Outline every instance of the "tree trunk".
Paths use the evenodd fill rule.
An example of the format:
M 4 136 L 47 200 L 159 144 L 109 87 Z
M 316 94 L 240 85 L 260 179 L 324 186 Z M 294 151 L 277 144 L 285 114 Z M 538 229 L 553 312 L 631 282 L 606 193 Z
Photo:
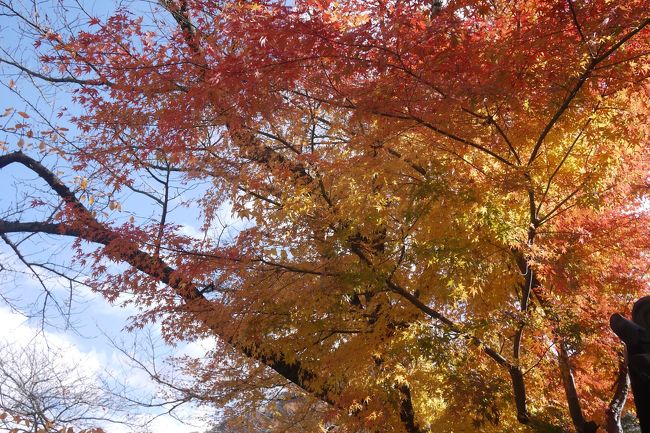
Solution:
M 525 384 L 522 372 L 519 367 L 512 366 L 509 370 L 512 382 L 514 398 L 517 411 L 517 418 L 520 423 L 527 424 L 530 422 L 530 417 L 527 408 Z
M 571 418 L 577 433 L 594 433 L 598 430 L 598 425 L 592 421 L 585 420 L 571 369 L 568 354 L 564 343 L 560 341 L 559 348 L 558 361 L 564 388 Z
M 627 365 L 622 355 L 619 364 L 619 371 L 616 378 L 614 394 L 610 402 L 606 411 L 606 429 L 607 433 L 624 433 L 622 428 L 621 421 L 622 412 L 626 401 L 629 390 L 629 381 Z

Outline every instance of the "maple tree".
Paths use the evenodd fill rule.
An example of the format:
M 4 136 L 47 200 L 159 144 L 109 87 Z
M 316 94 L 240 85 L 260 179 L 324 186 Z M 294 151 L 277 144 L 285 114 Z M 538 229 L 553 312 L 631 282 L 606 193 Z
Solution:
M 608 329 L 609 314 L 628 311 L 633 301 L 648 291 L 649 216 L 647 212 L 650 48 L 648 2 L 599 0 L 497 1 L 351 0 L 239 1 L 159 0 L 160 9 L 145 19 L 123 7 L 104 20 L 88 15 L 87 26 L 56 29 L 31 21 L 42 68 L 34 69 L 7 58 L 1 62 L 50 85 L 66 84 L 84 113 L 73 117 L 81 133 L 72 139 L 61 128 L 32 133 L 27 112 L 6 113 L 21 121 L 5 130 L 18 137 L 0 158 L 0 168 L 20 163 L 47 184 L 58 200 L 35 203 L 51 212 L 45 220 L 0 220 L 2 239 L 16 247 L 10 236 L 34 233 L 77 238 L 78 260 L 91 266 L 93 288 L 114 302 L 124 295 L 142 310 L 134 325 L 159 320 L 169 341 L 218 336 L 218 347 L 202 360 L 187 360 L 186 368 L 197 380 L 177 389 L 210 404 L 240 403 L 235 411 L 248 411 L 290 382 L 304 393 L 303 408 L 292 411 L 301 422 L 285 429 L 309 430 L 422 432 L 429 431 L 618 431 L 628 389 L 620 344 Z M 170 219 L 173 184 L 200 185 L 199 197 L 185 203 L 202 213 L 202 236 L 192 238 Z M 118 197 L 128 190 L 142 193 L 160 206 L 156 220 L 132 220 Z M 58 155 L 70 163 L 78 177 L 76 185 L 66 184 L 37 152 Z M 245 224 L 231 239 L 215 231 L 225 205 Z M 106 259 L 131 265 L 124 272 L 112 271 Z M 6 13 L 27 21 L 9 2 L 0 2 Z M 144 176 L 158 186 L 148 191 L 140 186 Z M 82 240 L 100 247 L 89 252 Z

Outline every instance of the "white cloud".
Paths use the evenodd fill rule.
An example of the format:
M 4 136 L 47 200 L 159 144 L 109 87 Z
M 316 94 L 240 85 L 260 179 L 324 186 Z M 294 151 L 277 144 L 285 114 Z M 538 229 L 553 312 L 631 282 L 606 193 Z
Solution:
M 98 378 L 109 372 L 116 381 L 126 384 L 130 388 L 140 390 L 146 398 L 148 392 L 153 395 L 157 388 L 142 370 L 134 369 L 117 350 L 101 341 L 96 342 L 106 344 L 101 349 L 90 347 L 85 350 L 68 335 L 46 331 L 31 325 L 25 316 L 0 306 L 0 341 L 18 347 L 35 346 L 44 350 L 53 348 L 65 354 L 65 359 L 80 366 L 84 374 Z M 188 421 L 192 424 L 186 424 L 167 414 L 158 416 L 144 409 L 138 414 L 131 415 L 131 419 L 143 424 L 148 421 L 148 430 L 152 433 L 181 433 L 204 432 L 208 427 L 208 423 L 204 421 L 213 411 L 205 408 L 201 409 L 185 406 L 174 412 L 177 417 Z M 179 349 L 183 353 L 199 357 L 211 344 L 210 339 L 189 344 Z M 133 428 L 115 423 L 103 426 L 106 433 L 131 433 Z
M 181 354 L 197 358 L 204 356 L 207 352 L 215 348 L 217 343 L 215 337 L 209 337 L 194 341 L 183 346 L 180 350 Z
M 200 230 L 193 226 L 187 224 L 183 224 L 180 226 L 179 233 L 182 235 L 190 237 L 198 240 L 202 240 L 205 236 L 205 233 L 201 230 Z
M 45 352 L 53 349 L 66 354 L 66 358 L 61 360 L 63 363 L 66 359 L 73 363 L 77 363 L 81 360 L 84 360 L 80 364 L 81 372 L 90 375 L 95 375 L 102 369 L 102 356 L 94 350 L 86 351 L 81 350 L 66 336 L 62 334 L 52 333 L 30 325 L 27 318 L 19 313 L 11 311 L 6 308 L 0 308 L 0 321 L 4 326 L 0 328 L 0 341 L 4 342 L 12 346 L 22 348 L 30 347 L 35 347 Z

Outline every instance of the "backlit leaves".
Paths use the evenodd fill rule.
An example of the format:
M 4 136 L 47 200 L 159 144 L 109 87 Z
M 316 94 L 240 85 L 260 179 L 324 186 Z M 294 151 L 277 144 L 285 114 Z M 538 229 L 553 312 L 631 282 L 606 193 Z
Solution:
M 240 399 L 248 407 L 257 408 L 280 379 L 249 360 L 257 359 L 327 404 L 314 411 L 314 425 L 335 425 L 342 431 L 378 428 L 388 432 L 443 427 L 450 431 L 518 431 L 518 420 L 564 429 L 571 423 L 558 374 L 558 344 L 567 348 L 586 417 L 602 422 L 611 387 L 617 348 L 606 328 L 607 316 L 648 290 L 648 159 L 647 52 L 647 2 L 637 0 L 621 5 L 606 1 L 451 1 L 435 12 L 423 1 L 295 1 L 291 7 L 275 2 L 193 2 L 180 9 L 164 1 L 176 27 L 149 29 L 141 18 L 123 9 L 105 21 L 91 20 L 91 30 L 54 37 L 55 51 L 42 59 L 49 65 L 97 75 L 107 90 L 88 85 L 76 89 L 75 99 L 86 111 L 76 119 L 84 144 L 66 151 L 81 172 L 78 182 L 88 204 L 119 212 L 127 202 L 90 192 L 97 181 L 115 189 L 135 188 L 140 176 L 158 176 L 165 167 L 179 185 L 201 185 L 200 198 L 187 201 L 200 210 L 203 240 L 190 238 L 162 219 L 135 227 L 134 217 L 95 253 L 97 288 L 113 302 L 126 292 L 141 311 L 133 326 L 160 319 L 167 340 L 215 335 L 234 348 L 192 364 L 197 388 L 223 405 Z M 226 208 L 242 227 L 226 241 L 214 229 Z M 129 262 L 135 268 L 108 277 L 100 264 L 104 258 Z M 513 371 L 523 376 L 528 389 L 524 397 L 512 385 Z M 512 401 L 523 397 L 526 414 Z M 80 219 L 71 209 L 61 219 Z

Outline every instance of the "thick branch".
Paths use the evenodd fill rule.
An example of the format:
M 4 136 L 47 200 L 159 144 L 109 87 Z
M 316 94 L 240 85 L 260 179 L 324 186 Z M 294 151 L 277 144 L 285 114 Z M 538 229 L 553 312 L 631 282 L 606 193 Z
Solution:
M 415 415 L 410 387 L 407 383 L 403 383 L 397 386 L 401 395 L 400 402 L 400 409 L 399 413 L 401 421 L 408 433 L 425 433 L 431 430 L 428 429 L 420 428 L 415 421 Z
M 226 334 L 210 320 L 216 307 L 213 301 L 208 301 L 192 282 L 178 275 L 175 270 L 163 261 L 139 249 L 137 245 L 96 220 L 88 209 L 81 204 L 70 189 L 66 186 L 48 169 L 39 162 L 20 152 L 0 156 L 0 169 L 12 163 L 19 163 L 29 168 L 40 177 L 66 202 L 72 205 L 77 214 L 77 219 L 74 223 L 26 222 L 0 220 L 0 233 L 39 233 L 68 236 L 107 246 L 111 244 L 120 243 L 119 250 L 111 249 L 112 259 L 126 262 L 141 272 L 172 288 L 184 302 L 183 309 L 206 326 L 218 336 L 222 338 L 242 353 L 266 365 L 307 392 L 329 403 L 332 403 L 325 390 L 315 388 L 309 383 L 318 375 L 303 368 L 299 362 L 288 363 L 279 355 L 268 355 L 260 352 L 260 347 L 241 342 Z

